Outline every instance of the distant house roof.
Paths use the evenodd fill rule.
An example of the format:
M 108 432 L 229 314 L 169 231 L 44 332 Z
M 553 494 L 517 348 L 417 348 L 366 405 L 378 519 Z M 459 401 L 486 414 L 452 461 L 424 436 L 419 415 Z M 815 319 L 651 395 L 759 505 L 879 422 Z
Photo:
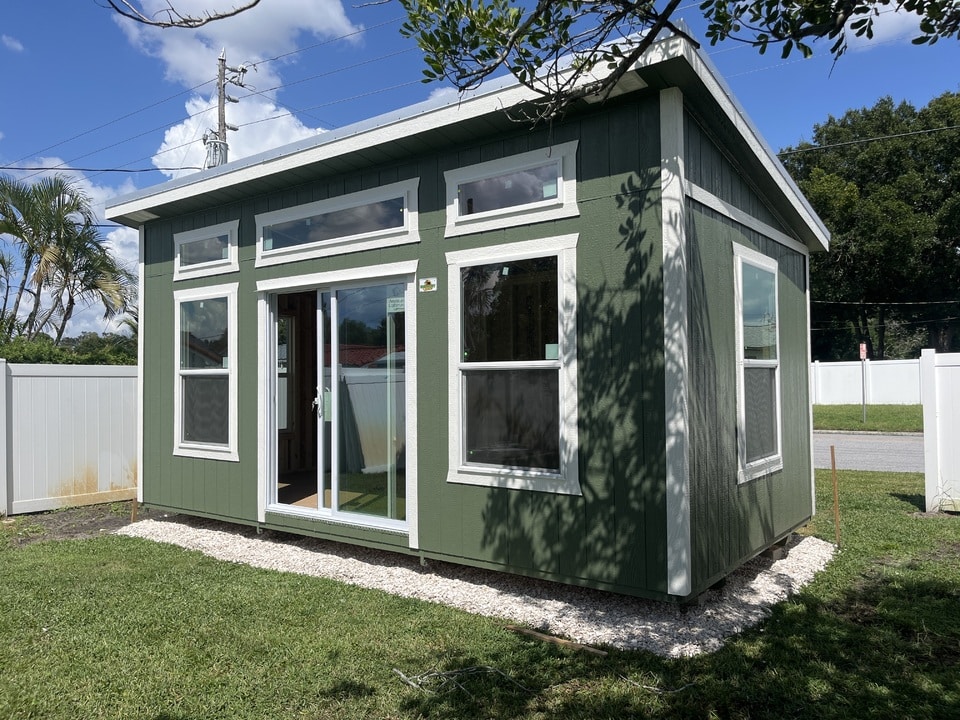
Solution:
M 533 101 L 537 96 L 510 76 L 486 81 L 481 87 L 456 98 L 430 100 L 216 167 L 175 179 L 110 201 L 105 211 L 108 219 L 136 228 L 151 220 L 188 213 L 301 183 L 322 174 L 357 170 L 435 148 L 439 135 L 445 143 L 465 142 L 479 133 L 515 128 L 502 109 Z M 731 148 L 753 179 L 764 184 L 772 203 L 810 249 L 828 249 L 830 234 L 770 148 L 766 144 L 709 61 L 687 40 L 675 35 L 655 43 L 618 85 L 619 94 L 647 87 L 656 89 L 679 86 L 687 103 L 699 109 L 702 116 L 711 119 L 717 138 Z

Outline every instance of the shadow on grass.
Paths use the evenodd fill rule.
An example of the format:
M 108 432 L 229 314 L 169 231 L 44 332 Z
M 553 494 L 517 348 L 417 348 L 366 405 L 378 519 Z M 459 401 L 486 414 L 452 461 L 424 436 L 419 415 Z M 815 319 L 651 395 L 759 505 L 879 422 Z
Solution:
M 913 505 L 918 511 L 923 512 L 925 511 L 925 496 L 918 494 L 913 494 L 891 493 L 891 497 Z
M 837 600 L 826 603 L 805 595 L 777 606 L 768 622 L 734 639 L 717 653 L 686 660 L 670 660 L 643 653 L 612 652 L 604 659 L 528 641 L 519 644 L 511 655 L 486 660 L 508 675 L 518 686 L 492 675 L 476 676 L 465 681 L 464 688 L 433 695 L 411 689 L 402 707 L 416 716 L 518 718 L 540 713 L 552 717 L 741 717 L 760 718 L 813 717 L 839 720 L 854 717 L 913 718 L 960 717 L 960 632 L 955 621 L 960 592 L 956 583 L 921 576 L 933 572 L 931 563 L 912 563 L 901 567 L 877 566 Z M 447 671 L 479 663 L 475 658 L 450 657 L 439 659 L 437 669 Z

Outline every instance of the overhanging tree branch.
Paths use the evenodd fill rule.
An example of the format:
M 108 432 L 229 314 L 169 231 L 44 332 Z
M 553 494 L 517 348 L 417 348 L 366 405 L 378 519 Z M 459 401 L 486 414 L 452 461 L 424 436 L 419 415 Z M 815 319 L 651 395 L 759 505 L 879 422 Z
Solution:
M 229 10 L 217 12 L 205 11 L 200 15 L 189 15 L 179 12 L 170 0 L 166 2 L 167 7 L 151 15 L 147 14 L 142 7 L 142 3 L 131 0 L 104 0 L 106 7 L 111 8 L 120 15 L 141 24 L 163 28 L 198 28 L 215 21 L 235 16 L 258 5 L 261 0 L 250 0 Z

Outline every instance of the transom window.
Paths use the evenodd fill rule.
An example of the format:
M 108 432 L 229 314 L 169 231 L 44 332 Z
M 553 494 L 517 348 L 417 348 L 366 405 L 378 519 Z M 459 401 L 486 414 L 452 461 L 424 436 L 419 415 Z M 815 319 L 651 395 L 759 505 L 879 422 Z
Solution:
M 579 494 L 576 425 L 576 358 L 575 259 L 576 235 L 447 254 L 451 291 L 451 326 L 460 329 L 452 344 L 450 481 L 575 494 Z
M 175 292 L 177 353 L 177 386 L 175 398 L 175 454 L 199 457 L 237 460 L 236 443 L 236 284 Z
M 503 158 L 445 172 L 447 191 L 447 213 L 446 236 L 453 236 L 577 215 L 576 192 L 576 142 L 569 142 L 543 149 Z
M 738 367 L 738 431 L 741 481 L 746 481 L 782 468 L 781 443 L 777 261 L 742 246 L 734 245 L 736 272 Z
M 417 194 L 418 180 L 414 179 L 282 210 L 261 214 L 256 217 L 258 232 L 257 265 L 261 266 L 418 241 L 417 216 Z
M 206 276 L 234 271 L 238 270 L 237 240 L 239 221 L 233 221 L 217 225 L 174 234 L 175 255 L 174 272 L 175 280 L 201 276 Z

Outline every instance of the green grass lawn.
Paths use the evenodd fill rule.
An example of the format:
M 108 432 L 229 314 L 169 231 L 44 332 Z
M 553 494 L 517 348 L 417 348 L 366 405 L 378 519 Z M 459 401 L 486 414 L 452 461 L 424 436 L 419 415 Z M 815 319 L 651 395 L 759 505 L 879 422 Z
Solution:
M 863 409 L 861 405 L 813 405 L 813 422 L 815 430 L 838 430 L 842 431 L 859 430 L 886 432 L 923 432 L 922 405 L 866 405 L 866 423 L 863 422 Z
M 775 608 L 767 622 L 729 641 L 718 653 L 672 661 L 641 652 L 617 652 L 602 658 L 535 641 L 505 630 L 503 623 L 442 607 L 327 581 L 228 564 L 170 546 L 119 536 L 14 546 L 6 540 L 30 525 L 29 518 L 1 526 L 0 548 L 0 717 L 12 719 L 133 718 L 151 720 L 374 718 L 891 718 L 960 718 L 960 517 L 917 517 L 923 483 L 920 475 L 840 471 L 842 546 L 833 562 L 799 595 Z M 402 684 L 392 669 L 411 675 L 429 670 L 449 671 L 480 665 L 496 667 L 520 685 L 486 673 L 465 678 L 465 690 L 429 695 Z M 829 472 L 818 473 L 818 518 L 804 531 L 833 540 Z

